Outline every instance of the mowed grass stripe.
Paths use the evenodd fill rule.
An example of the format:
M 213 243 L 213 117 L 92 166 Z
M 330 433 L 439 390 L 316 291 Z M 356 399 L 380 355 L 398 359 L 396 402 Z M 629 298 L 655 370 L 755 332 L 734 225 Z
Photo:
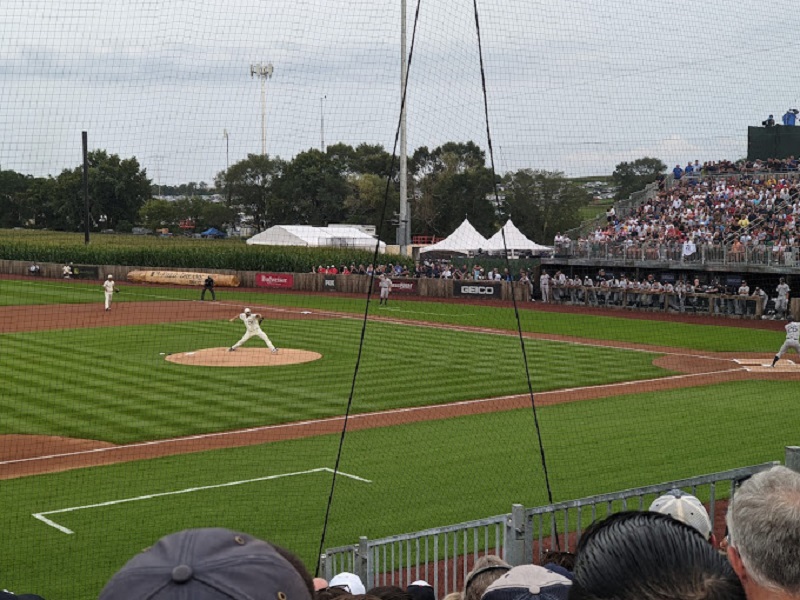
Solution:
M 182 352 L 233 343 L 243 329 L 226 322 L 138 326 L 4 335 L 10 353 L 19 361 L 27 354 L 35 365 L 24 379 L 4 361 L 0 361 L 0 377 L 9 382 L 0 401 L 9 408 L 22 404 L 35 412 L 18 413 L 0 424 L 0 433 L 36 433 L 100 439 L 121 443 L 272 424 L 343 414 L 347 402 L 360 332 L 359 322 L 346 320 L 269 322 L 268 333 L 278 346 L 312 349 L 324 355 L 321 360 L 306 364 L 268 368 L 203 368 L 168 363 L 160 353 Z M 383 323 L 370 323 L 353 405 L 354 412 L 368 412 L 406 406 L 417 406 L 527 392 L 519 343 L 513 336 L 489 335 Z M 652 365 L 653 355 L 556 343 L 528 341 L 534 389 L 544 390 L 663 376 L 669 373 Z M 564 362 L 572 366 L 573 372 L 562 370 Z M 256 347 L 262 343 L 255 339 L 247 344 Z
M 622 313 L 606 316 L 583 315 L 577 312 L 565 313 L 553 313 L 528 310 L 524 308 L 519 312 L 523 330 L 528 332 L 575 336 L 582 338 L 652 344 L 708 351 L 728 352 L 741 351 L 774 352 L 782 343 L 783 333 L 779 324 L 775 323 L 775 331 L 747 329 L 726 325 L 726 320 L 720 319 L 719 325 L 704 325 L 628 318 Z M 372 303 L 370 314 L 402 319 L 457 325 L 470 325 L 513 331 L 518 327 L 512 308 L 481 304 L 470 304 L 403 300 L 398 296 L 392 299 L 391 312 Z M 364 312 L 366 298 L 357 299 L 321 294 L 295 294 L 236 291 L 232 289 L 220 289 L 218 297 L 222 302 L 231 303 L 235 311 L 245 305 L 282 307 L 286 308 L 344 312 L 359 316 Z M 181 300 L 198 300 L 198 289 L 158 288 L 126 285 L 124 294 L 120 294 L 126 301 Z M 51 291 L 47 297 L 54 302 L 76 302 L 78 296 L 86 301 L 102 302 L 102 293 L 95 298 L 86 295 L 86 290 L 70 293 L 71 288 L 85 288 L 84 283 L 52 281 L 46 284 Z M 0 281 L 4 291 L 29 282 L 12 281 Z M 25 297 L 32 302 L 40 300 L 35 293 Z M 53 289 L 63 289 L 63 301 L 57 294 Z M 17 293 L 18 304 L 25 304 L 21 295 Z
M 10 589 L 34 589 L 46 597 L 94 598 L 103 584 L 126 560 L 161 536 L 186 527 L 225 526 L 258 535 L 299 552 L 308 565 L 314 564 L 330 479 L 296 479 L 278 484 L 257 484 L 58 515 L 55 519 L 78 533 L 69 537 L 31 518 L 31 513 L 331 465 L 339 436 L 322 437 L 189 455 L 5 481 L 0 499 L 0 526 L 16 543 L 0 547 L 0 558 Z M 794 440 L 797 424 L 789 417 L 796 409 L 796 386 L 783 382 L 747 381 L 651 394 L 640 394 L 540 408 L 539 415 L 555 500 L 559 501 L 780 459 L 785 444 Z M 373 480 L 369 486 L 343 479 L 336 486 L 327 547 L 356 542 L 359 535 L 378 537 L 503 513 L 516 501 L 528 506 L 545 505 L 547 497 L 530 409 L 434 421 L 348 433 L 340 469 Z M 724 498 L 726 490 L 720 485 L 716 496 Z

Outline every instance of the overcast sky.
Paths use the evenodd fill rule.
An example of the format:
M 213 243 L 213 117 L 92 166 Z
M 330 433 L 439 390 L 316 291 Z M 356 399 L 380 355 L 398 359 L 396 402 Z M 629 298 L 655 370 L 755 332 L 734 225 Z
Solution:
M 80 131 L 88 130 L 90 148 L 102 148 L 125 157 L 136 156 L 156 183 L 210 182 L 227 164 L 224 130 L 229 132 L 229 163 L 261 151 L 261 82 L 250 77 L 250 63 L 272 62 L 275 74 L 266 83 L 267 152 L 286 158 L 321 143 L 321 110 L 325 143 L 380 143 L 391 151 L 399 110 L 400 0 L 128 0 L 2 0 L 0 12 L 0 167 L 37 175 L 55 175 L 80 163 Z M 800 41 L 797 8 L 769 1 L 599 0 L 478 0 L 488 93 L 490 124 L 498 172 L 533 167 L 563 171 L 570 175 L 609 174 L 618 162 L 651 154 L 669 163 L 745 156 L 747 127 L 800 104 L 797 57 Z M 487 147 L 472 0 L 422 0 L 409 84 L 408 149 L 468 139 Z M 417 2 L 408 0 L 409 47 Z

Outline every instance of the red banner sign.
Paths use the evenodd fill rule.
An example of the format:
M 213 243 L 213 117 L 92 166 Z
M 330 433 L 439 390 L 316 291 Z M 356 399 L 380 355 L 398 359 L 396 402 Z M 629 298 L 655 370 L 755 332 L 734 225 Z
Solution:
M 255 282 L 257 287 L 272 288 L 279 288 L 292 289 L 294 276 L 290 273 L 257 273 Z

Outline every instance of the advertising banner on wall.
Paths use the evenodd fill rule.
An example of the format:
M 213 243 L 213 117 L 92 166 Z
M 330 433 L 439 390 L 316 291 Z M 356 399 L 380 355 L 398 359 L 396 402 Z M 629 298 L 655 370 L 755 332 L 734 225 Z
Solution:
M 392 285 L 391 294 L 416 295 L 418 294 L 418 281 L 414 279 L 404 278 L 392 278 Z M 376 277 L 373 288 L 375 292 L 379 292 L 380 288 L 379 287 L 380 280 Z
M 336 275 L 324 275 L 323 290 L 327 292 L 336 292 Z
M 294 277 L 292 273 L 257 273 L 255 281 L 257 287 L 271 288 L 293 289 Z
M 476 281 L 453 281 L 453 297 L 460 297 L 479 298 L 488 299 L 500 299 L 502 296 L 502 282 Z
M 99 279 L 99 267 L 92 265 L 73 265 L 72 271 L 73 273 L 73 278 L 82 279 Z

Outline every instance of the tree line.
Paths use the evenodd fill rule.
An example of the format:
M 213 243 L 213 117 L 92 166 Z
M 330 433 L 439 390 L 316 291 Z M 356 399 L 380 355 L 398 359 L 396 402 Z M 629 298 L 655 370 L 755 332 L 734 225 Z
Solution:
M 394 220 L 399 209 L 399 176 L 397 160 L 380 145 L 362 144 L 355 147 L 341 143 L 328 146 L 325 152 L 310 148 L 289 160 L 254 153 L 217 174 L 212 188 L 201 182 L 166 188 L 183 194 L 177 201 L 155 196 L 153 182 L 135 157 L 124 159 L 100 149 L 89 153 L 90 229 L 128 232 L 135 226 L 180 230 L 181 224 L 194 224 L 194 230 L 247 223 L 260 231 L 277 224 L 325 225 L 332 223 L 374 225 L 386 242 L 394 242 Z M 435 148 L 419 147 L 408 159 L 408 189 L 413 234 L 445 237 L 467 218 L 483 236 L 491 236 L 508 217 L 531 239 L 546 243 L 557 233 L 579 225 L 579 210 L 592 200 L 586 189 L 558 172 L 524 169 L 493 177 L 483 150 L 473 142 L 449 142 Z M 84 200 L 80 165 L 54 176 L 39 178 L 11 171 L 0 171 L 0 228 L 21 227 L 79 231 L 84 228 Z M 657 175 L 660 162 L 647 159 L 646 173 L 628 169 L 630 162 L 618 165 L 620 181 L 627 189 Z M 210 193 L 216 193 L 222 201 L 211 201 Z

